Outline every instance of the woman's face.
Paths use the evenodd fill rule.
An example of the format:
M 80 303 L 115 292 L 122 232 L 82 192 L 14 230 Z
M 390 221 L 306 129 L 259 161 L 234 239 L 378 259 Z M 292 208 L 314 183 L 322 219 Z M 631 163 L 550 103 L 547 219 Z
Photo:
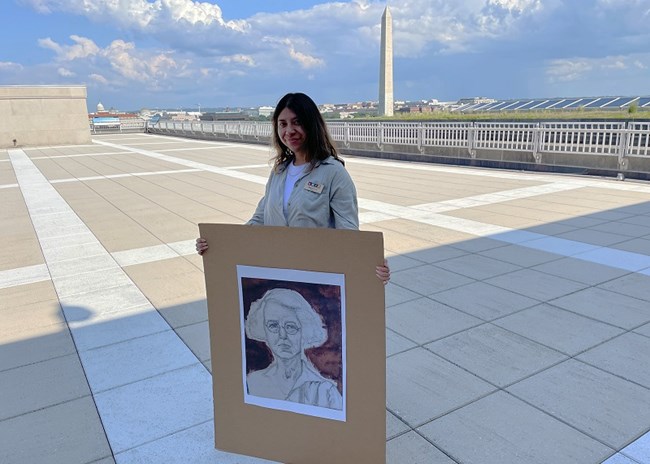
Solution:
M 264 325 L 267 343 L 275 356 L 286 359 L 292 358 L 298 355 L 302 349 L 302 329 L 294 310 L 282 306 L 275 302 L 271 301 L 264 307 Z
M 302 153 L 306 143 L 307 137 L 304 128 L 295 113 L 290 108 L 284 108 L 280 113 L 278 117 L 277 126 L 278 135 L 280 139 L 289 149 L 295 153 Z

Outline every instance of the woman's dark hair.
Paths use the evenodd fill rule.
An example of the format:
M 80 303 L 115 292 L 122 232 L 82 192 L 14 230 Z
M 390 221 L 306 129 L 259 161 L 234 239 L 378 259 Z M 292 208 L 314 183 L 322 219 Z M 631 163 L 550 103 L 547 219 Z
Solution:
M 290 150 L 280 139 L 278 132 L 278 119 L 280 114 L 286 107 L 295 113 L 305 132 L 306 157 L 312 168 L 319 162 L 331 156 L 343 163 L 339 157 L 329 133 L 325 122 L 317 106 L 311 98 L 303 93 L 287 93 L 277 104 L 272 117 L 273 130 L 272 141 L 277 153 L 274 159 L 274 170 L 295 158 Z

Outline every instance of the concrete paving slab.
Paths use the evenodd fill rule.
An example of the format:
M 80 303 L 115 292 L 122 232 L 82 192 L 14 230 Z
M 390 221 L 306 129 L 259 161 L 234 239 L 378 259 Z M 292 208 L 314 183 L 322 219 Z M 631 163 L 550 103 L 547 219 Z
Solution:
M 582 283 L 589 285 L 597 285 L 610 280 L 620 277 L 629 273 L 628 271 L 573 258 L 564 258 L 545 263 L 532 267 L 531 269 Z
M 76 258 L 80 255 L 90 258 L 100 255 L 105 255 L 108 251 L 97 241 L 95 240 L 90 242 L 80 244 L 73 241 L 70 243 L 63 243 L 56 247 L 44 249 L 43 253 L 48 263 L 57 263 L 63 261 L 71 260 Z
M 386 353 L 387 357 L 408 350 L 417 346 L 417 344 L 392 330 L 387 328 L 386 333 Z
M 419 299 L 387 308 L 386 313 L 386 323 L 387 327 L 399 334 L 419 344 L 427 343 L 483 323 L 480 319 L 473 317 L 429 298 L 419 298 Z
M 650 390 L 595 368 L 574 360 L 568 360 L 507 388 L 508 392 L 533 405 L 614 449 L 620 449 L 628 443 L 629 437 L 638 435 L 645 432 L 648 426 L 647 419 L 650 415 Z
M 62 299 L 104 290 L 106 289 L 119 287 L 131 284 L 130 280 L 123 270 L 116 265 L 113 268 L 94 271 L 76 275 L 70 275 L 53 279 L 59 295 Z
M 209 374 L 202 364 L 197 364 L 97 394 L 94 397 L 113 451 L 115 455 L 211 420 L 213 412 L 212 405 L 212 392 Z M 141 426 L 147 424 L 146 428 Z
M 643 436 L 636 440 L 631 444 L 624 448 L 622 451 L 623 454 L 630 457 L 640 463 L 650 462 L 650 432 L 646 432 Z
M 76 348 L 80 352 L 113 344 L 169 330 L 169 326 L 152 306 L 148 304 L 143 306 L 132 308 L 124 311 L 96 314 L 84 307 L 66 307 L 67 320 L 75 342 Z
M 194 324 L 188 325 L 175 329 L 177 334 L 185 343 L 199 361 L 206 361 L 211 359 L 210 345 L 208 320 Z
M 560 234 L 556 237 L 571 240 L 578 241 L 591 244 L 603 246 L 612 246 L 619 243 L 627 241 L 629 237 L 621 234 L 601 231 L 593 229 L 580 229 Z
M 455 460 L 464 464 L 513 464 L 584 463 L 598 463 L 613 454 L 614 450 L 504 392 L 499 391 L 423 426 L 418 429 L 425 437 Z M 453 435 L 447 432 L 455 429 Z
M 402 287 L 422 295 L 431 295 L 435 293 L 464 285 L 473 282 L 473 280 L 464 276 L 454 273 L 432 265 L 425 265 L 397 272 L 391 274 L 391 280 Z
M 115 459 L 117 464 L 141 464 L 159 462 L 169 464 L 184 464 L 188 463 L 197 464 L 261 464 L 266 463 L 271 464 L 273 461 L 222 452 L 214 448 L 214 427 L 212 421 L 208 421 L 135 448 L 116 454 Z
M 423 264 L 423 260 L 416 259 L 412 256 L 400 255 L 392 255 L 387 257 L 391 271 L 394 272 L 401 270 L 407 269 L 418 266 Z
M 33 283 L 0 288 L 0 312 L 6 309 L 23 306 L 35 303 L 56 299 L 57 295 L 51 282 L 49 279 L 45 281 L 40 281 Z
M 637 238 L 627 241 L 618 243 L 612 246 L 614 248 L 641 254 L 650 255 L 650 240 L 643 238 Z M 650 227 L 648 232 L 650 235 Z
M 50 275 L 47 266 L 42 263 L 42 256 L 35 260 L 28 258 L 21 258 L 21 264 L 26 263 L 36 262 L 39 264 L 33 264 L 5 270 L 0 270 L 0 290 L 7 288 L 34 283 L 50 279 Z M 16 252 L 20 252 L 20 248 Z
M 486 321 L 490 321 L 538 304 L 538 301 L 513 292 L 481 282 L 475 282 L 459 287 L 434 294 L 430 298 Z
M 542 304 L 492 322 L 501 327 L 535 341 L 560 352 L 572 356 L 609 340 L 624 332 L 623 330 L 546 304 Z M 582 335 L 576 338 L 577 333 Z
M 617 337 L 576 357 L 580 360 L 625 379 L 635 382 L 650 389 L 650 365 L 647 361 L 650 357 L 650 338 L 631 332 Z
M 378 223 L 364 225 L 361 230 L 382 232 L 384 241 L 384 247 L 387 252 L 393 254 L 407 254 L 411 252 L 429 249 L 432 247 L 433 242 L 429 240 L 426 240 L 410 236 L 403 232 L 397 232 L 380 226 L 388 221 L 383 221 Z
M 75 354 L 76 350 L 67 325 L 64 322 L 39 328 L 32 331 L 27 331 L 3 336 L 0 354 L 0 371 L 14 368 L 58 357 Z
M 165 331 L 85 351 L 80 354 L 88 381 L 94 394 L 152 377 L 171 371 L 196 364 L 197 359 L 178 338 L 172 330 Z M 138 353 L 138 356 L 133 356 L 129 353 Z
M 639 299 L 650 302 L 650 291 L 647 290 L 650 288 L 650 275 L 644 275 L 632 273 L 619 278 L 599 285 L 599 287 L 608 290 Z
M 194 301 L 187 303 L 183 303 L 175 305 L 162 307 L 158 306 L 158 310 L 170 326 L 174 329 L 206 321 L 208 320 L 207 300 L 203 299 L 204 300 Z
M 131 279 L 149 298 L 158 308 L 183 304 L 205 299 L 205 280 L 202 273 L 185 259 L 180 257 L 144 264 L 140 264 L 127 267 L 125 271 Z
M 637 461 L 635 461 L 619 453 L 616 453 L 606 460 L 601 463 L 602 464 L 641 464 Z
M 419 347 L 388 358 L 386 363 L 387 367 L 387 405 L 391 411 L 412 427 L 418 426 L 450 412 L 494 391 L 495 387 L 473 375 L 426 350 Z
M 79 308 L 84 308 L 94 316 L 120 312 L 151 305 L 150 301 L 144 296 L 140 290 L 131 283 L 125 283 L 127 284 L 115 287 L 106 288 L 73 295 L 67 297 L 61 296 L 59 300 L 62 308 L 67 318 L 67 312 Z M 77 320 L 72 317 L 71 320 Z
M 64 320 L 60 307 L 57 300 L 43 301 L 45 302 L 32 303 L 21 306 L 12 306 L 7 308 L 3 308 L 0 314 L 0 319 L 2 323 L 0 326 L 0 340 L 9 337 L 21 334 L 25 338 L 38 337 L 40 328 L 48 327 L 54 325 L 60 325 Z
M 529 269 L 524 269 L 492 278 L 486 279 L 485 283 L 497 286 L 505 289 L 543 302 L 563 296 L 584 289 L 587 285 L 565 279 Z
M 484 324 L 426 345 L 426 348 L 437 355 L 491 383 L 500 387 L 504 387 L 545 369 L 568 358 L 564 355 L 521 336 L 490 324 Z
M 389 440 L 410 430 L 411 430 L 409 426 L 403 422 L 396 416 L 389 411 L 386 411 L 386 428 L 387 434 L 386 438 Z
M 525 247 L 518 245 L 509 245 L 487 250 L 480 252 L 481 255 L 507 262 L 519 265 L 523 267 L 529 267 L 543 263 L 553 261 L 561 258 L 561 255 L 557 254 Z
M 454 464 L 455 462 L 429 442 L 415 432 L 410 432 L 388 441 L 386 463 L 389 464 L 399 464 L 403 463 L 418 464 Z
M 423 296 L 410 290 L 404 288 L 396 284 L 392 283 L 386 287 L 385 292 L 385 304 L 387 308 L 393 306 L 420 298 Z M 394 272 L 392 266 L 391 268 L 391 272 Z
M 636 224 L 626 222 L 630 219 L 624 219 L 621 221 L 617 221 L 600 224 L 590 229 L 606 232 L 619 234 L 634 238 L 641 237 L 650 234 L 650 218 L 648 218 L 643 225 L 642 223 Z M 614 248 L 619 248 L 617 244 Z M 632 249 L 627 251 L 633 251 Z
M 646 324 L 642 326 L 636 329 L 635 328 L 635 332 L 646 336 L 649 337 L 650 337 L 650 324 Z
M 112 453 L 104 434 L 100 420 L 91 397 L 85 397 L 53 406 L 6 420 L 0 422 L 0 440 L 4 445 L 0 447 L 0 463 L 40 463 L 57 464 L 88 463 L 109 457 Z
M 97 239 L 94 234 L 90 233 L 89 230 L 69 237 L 65 241 L 59 237 L 47 238 L 39 237 L 39 243 L 45 254 L 46 254 L 48 250 L 53 249 L 67 248 L 72 244 L 78 245 L 93 244 L 98 244 Z
M 562 224 L 554 222 L 549 224 L 538 224 L 531 227 L 526 227 L 527 231 L 541 234 L 545 235 L 554 236 L 576 230 L 576 228 L 566 224 Z
M 450 259 L 436 263 L 436 266 L 476 280 L 481 280 L 512 272 L 522 268 L 516 265 L 479 255 L 474 254 Z
M 500 248 L 506 246 L 502 241 L 485 238 L 475 238 L 470 240 L 454 243 L 454 247 L 455 247 L 468 252 L 475 253 L 486 252 L 484 251 Z
M 0 411 L 0 421 L 18 416 L 72 400 L 90 395 L 90 389 L 87 384 L 81 364 L 76 353 L 74 354 L 55 358 L 31 364 L 0 372 L 0 385 L 2 385 L 2 401 L 3 405 Z
M 430 248 L 414 251 L 401 255 L 423 262 L 431 264 L 441 261 L 466 256 L 469 252 L 447 245 L 438 245 Z
M 615 326 L 630 330 L 650 321 L 650 306 L 648 302 L 595 287 L 591 287 L 551 301 L 550 304 Z
M 75 276 L 102 271 L 106 272 L 111 270 L 115 271 L 119 269 L 119 266 L 113 258 L 105 252 L 100 255 L 79 257 L 63 261 L 53 262 L 49 262 L 48 270 L 53 279 L 58 280 L 68 277 Z
M 618 250 L 613 248 L 600 248 L 575 254 L 576 258 L 609 266 L 630 271 L 638 271 L 650 267 L 650 256 L 643 255 L 622 250 Z

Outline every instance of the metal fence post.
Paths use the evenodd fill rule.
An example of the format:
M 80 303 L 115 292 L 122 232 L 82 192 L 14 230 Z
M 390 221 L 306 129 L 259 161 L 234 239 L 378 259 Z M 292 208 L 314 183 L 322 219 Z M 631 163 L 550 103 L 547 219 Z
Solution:
M 630 122 L 626 122 L 624 126 L 620 130 L 619 142 L 617 147 L 618 163 L 618 168 L 622 171 L 627 170 L 629 162 L 627 158 L 629 146 L 628 144 L 629 138 L 630 126 L 629 128 Z M 620 171 L 617 175 L 617 180 L 624 180 L 624 173 Z
M 475 139 L 476 134 L 476 130 L 475 123 L 471 122 L 468 128 L 468 151 L 471 157 L 472 158 L 476 158 Z
M 542 128 L 538 122 L 533 129 L 533 146 L 532 148 L 533 152 L 533 156 L 536 163 L 541 163 L 541 159 L 540 146 L 541 145 L 540 140 L 542 132 Z

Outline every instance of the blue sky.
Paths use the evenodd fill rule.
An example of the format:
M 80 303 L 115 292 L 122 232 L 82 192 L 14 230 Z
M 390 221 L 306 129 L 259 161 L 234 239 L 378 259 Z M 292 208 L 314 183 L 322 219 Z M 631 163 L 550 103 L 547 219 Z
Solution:
M 304 91 L 320 103 L 377 100 L 381 16 L 386 2 L 363 0 L 331 2 L 300 0 L 91 0 L 1 0 L 0 9 L 3 24 L 0 33 L 0 85 L 87 85 L 90 110 L 100 101 L 108 108 L 131 110 L 143 108 L 183 108 L 274 105 L 284 92 Z M 390 0 L 394 40 L 394 91 L 396 100 L 436 99 L 449 102 L 473 95 L 502 99 L 562 96 L 571 97 L 610 95 L 650 95 L 650 0 Z

